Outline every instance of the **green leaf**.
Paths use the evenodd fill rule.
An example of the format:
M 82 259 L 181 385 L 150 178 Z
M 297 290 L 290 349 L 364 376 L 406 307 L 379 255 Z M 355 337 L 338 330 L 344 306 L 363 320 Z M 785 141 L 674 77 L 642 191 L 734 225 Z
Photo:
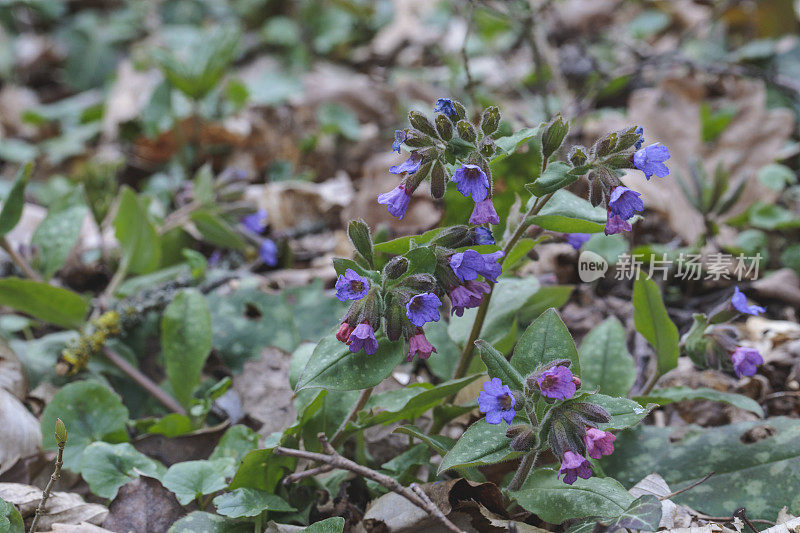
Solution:
M 160 478 L 167 471 L 164 466 L 138 451 L 129 443 L 110 444 L 103 442 L 94 442 L 84 449 L 81 462 L 81 474 L 93 493 L 103 498 L 112 499 L 116 497 L 119 488 L 139 476 L 139 471 L 151 477 Z
M 345 519 L 341 517 L 333 517 L 317 522 L 316 522 L 301 530 L 299 533 L 342 533 L 344 529 Z
M 0 210 L 0 237 L 3 237 L 15 227 L 21 218 L 25 202 L 24 195 L 24 191 L 31 174 L 33 167 L 33 163 L 27 163 L 18 170 L 17 176 Z
M 515 317 L 535 296 L 541 287 L 535 276 L 522 279 L 512 278 L 502 278 L 495 284 L 485 319 L 479 337 L 493 345 L 504 339 L 509 332 L 509 327 Z M 468 338 L 477 313 L 477 308 L 465 310 L 462 317 L 452 317 L 448 329 L 449 336 L 458 344 L 463 346 Z
M 778 164 L 771 164 L 764 167 L 759 171 L 758 176 L 759 181 L 770 189 L 778 191 L 782 191 L 787 185 L 791 185 L 797 182 L 797 177 L 793 171 L 784 165 Z
M 0 532 L 5 533 L 25 533 L 24 524 L 22 517 L 16 507 L 12 504 L 1 499 L 0 500 Z
M 633 359 L 626 347 L 626 333 L 622 325 L 616 317 L 611 317 L 597 326 L 584 337 L 579 352 L 579 358 L 581 363 L 583 388 L 588 391 L 599 387 L 600 392 L 614 396 L 626 396 L 636 379 L 636 371 Z
M 174 493 L 181 504 L 186 505 L 198 497 L 216 492 L 223 489 L 227 486 L 225 479 L 231 469 L 232 461 L 225 459 L 199 460 L 180 462 L 171 466 L 163 476 L 162 481 L 163 486 Z
M 240 488 L 232 491 L 224 493 L 214 498 L 213 502 L 217 509 L 217 512 L 221 515 L 233 518 L 248 517 L 254 517 L 265 511 L 289 512 L 297 510 L 280 497 L 260 490 L 248 488 Z
M 205 297 L 195 289 L 185 289 L 179 292 L 164 311 L 161 322 L 161 340 L 167 377 L 177 399 L 186 407 L 191 403 L 192 393 L 199 383 L 203 367 L 212 347 L 212 330 L 211 315 Z
M 492 378 L 499 378 L 504 384 L 509 386 L 513 390 L 524 391 L 524 378 L 511 364 L 502 353 L 483 340 L 477 340 L 476 345 L 481 358 L 487 368 L 488 375 Z
M 587 201 L 566 190 L 557 190 L 537 215 L 528 218 L 528 222 L 547 230 L 566 233 L 596 233 L 604 231 L 607 216 L 604 208 L 594 207 Z
M 552 524 L 560 524 L 566 520 L 594 516 L 618 516 L 625 511 L 634 499 L 619 482 L 611 478 L 592 477 L 586 480 L 578 478 L 573 485 L 568 485 L 558 479 L 556 470 L 548 468 L 540 468 L 532 471 L 520 489 L 510 493 L 523 508 L 538 515 L 541 519 Z
M 265 448 L 252 451 L 246 455 L 230 483 L 228 489 L 232 490 L 242 487 L 257 489 L 272 493 L 275 489 L 281 478 L 294 469 L 297 463 L 297 459 L 286 456 L 276 456 L 273 451 L 278 439 L 271 440 L 268 437 L 269 445 Z
M 765 413 L 758 402 L 746 396 L 740 394 L 724 392 L 709 388 L 700 388 L 694 389 L 687 387 L 673 387 L 669 388 L 656 389 L 644 396 L 639 396 L 632 399 L 643 405 L 649 403 L 654 403 L 660 405 L 666 405 L 671 403 L 692 400 L 707 400 L 727 403 L 739 408 L 752 412 L 763 418 Z
M 52 286 L 46 283 L 12 277 L 0 279 L 0 306 L 6 306 L 27 314 L 46 322 L 65 328 L 79 328 L 88 310 L 88 304 L 80 295 L 67 289 Z
M 642 406 L 638 402 L 625 398 L 609 396 L 597 393 L 588 395 L 579 400 L 596 404 L 602 407 L 612 416 L 609 422 L 599 425 L 599 428 L 605 430 L 621 430 L 634 426 L 644 419 L 656 405 L 652 403 Z
M 443 228 L 435 228 L 426 232 L 421 235 L 400 237 L 386 242 L 375 244 L 374 250 L 378 252 L 382 252 L 394 255 L 399 255 L 404 254 L 409 251 L 412 238 L 415 243 L 419 245 L 428 243 L 440 233 L 448 229 L 448 227 Z
M 237 466 L 249 452 L 258 448 L 258 443 L 259 435 L 247 426 L 239 424 L 229 428 L 224 434 L 209 458 L 211 460 L 227 458 L 233 459 Z
M 532 167 L 541 169 L 542 159 L 542 128 L 539 126 L 534 128 L 524 128 L 509 136 L 501 137 L 495 140 L 495 144 L 499 149 L 491 162 L 494 163 L 503 159 L 516 151 L 523 145 L 528 144 L 530 150 L 539 164 L 533 164 Z M 540 176 L 536 175 L 529 176 L 531 181 L 535 180 Z
M 640 276 L 634 283 L 633 294 L 634 316 L 635 329 L 652 345 L 656 352 L 658 373 L 661 375 L 676 367 L 679 354 L 679 334 L 676 326 L 670 319 L 662 300 L 659 288 L 653 280 Z
M 494 425 L 487 423 L 485 419 L 480 419 L 467 429 L 452 448 L 444 457 L 438 470 L 439 474 L 449 469 L 470 466 L 477 466 L 497 463 L 510 460 L 519 457 L 522 453 L 512 451 L 509 447 L 510 440 L 506 436 L 507 424 L 503 423 Z
M 42 260 L 41 270 L 45 279 L 49 279 L 55 272 L 59 270 L 80 238 L 82 223 L 89 210 L 83 199 L 82 188 L 78 187 L 48 208 L 47 215 L 37 227 L 31 239 L 31 244 L 39 249 Z
M 680 436 L 674 434 L 674 428 L 668 427 L 642 426 L 630 431 L 619 433 L 614 444 L 616 452 L 600 461 L 604 471 L 618 479 L 627 486 L 632 486 L 648 474 L 658 472 L 672 488 L 686 487 L 713 471 L 714 475 L 697 487 L 673 497 L 673 501 L 713 516 L 730 515 L 730 508 L 745 505 L 750 518 L 773 520 L 784 505 L 792 515 L 800 513 L 800 502 L 797 498 L 796 480 L 800 477 L 800 421 L 783 417 L 772 417 L 764 421 L 742 422 L 714 428 L 703 428 L 693 425 L 682 429 Z
M 520 311 L 518 318 L 521 324 L 528 325 L 537 318 L 544 312 L 550 308 L 559 308 L 565 304 L 569 299 L 574 288 L 572 285 L 547 285 L 541 287 L 534 296 Z
M 334 390 L 356 390 L 365 389 L 376 385 L 389 376 L 406 354 L 402 342 L 391 342 L 386 339 L 380 339 L 377 352 L 373 355 L 368 355 L 362 350 L 355 354 L 350 351 L 348 346 L 340 342 L 332 334 L 323 338 L 317 346 L 301 375 L 297 385 L 297 391 L 313 387 L 322 387 Z
M 185 415 L 177 413 L 171 413 L 164 416 L 145 429 L 147 434 L 160 434 L 170 438 L 190 433 L 194 428 L 191 419 Z
M 243 239 L 230 225 L 230 224 L 214 212 L 207 210 L 199 210 L 192 213 L 190 217 L 191 220 L 206 241 L 216 246 L 230 249 L 243 250 L 246 245 Z
M 568 186 L 575 182 L 581 176 L 576 173 L 571 172 L 574 168 L 570 165 L 559 160 L 548 165 L 544 173 L 535 181 L 526 187 L 536 196 L 540 197 Z
M 61 418 L 67 428 L 68 438 L 64 452 L 64 467 L 78 473 L 81 467 L 81 457 L 86 447 L 94 441 L 104 441 L 112 443 L 126 442 L 128 438 L 126 427 L 128 420 L 128 410 L 123 404 L 121 398 L 107 387 L 95 381 L 81 381 L 68 384 L 59 390 L 45 408 L 41 419 L 42 437 L 42 447 L 47 450 L 55 450 L 57 447 L 53 430 L 57 418 Z
M 161 249 L 160 240 L 155 228 L 150 220 L 146 209 L 137 195 L 129 186 L 123 186 L 120 196 L 117 214 L 114 220 L 115 235 L 121 246 L 124 260 L 128 262 L 128 270 L 136 274 L 142 274 L 156 270 L 160 263 Z
M 440 435 L 430 435 L 425 433 L 420 429 L 413 425 L 406 425 L 396 428 L 392 433 L 400 433 L 410 435 L 417 438 L 427 445 L 437 453 L 443 456 L 449 452 L 456 443 L 456 439 Z
M 437 321 L 426 324 L 424 329 L 427 339 L 437 348 L 437 352 L 426 361 L 426 365 L 431 372 L 437 377 L 443 380 L 447 380 L 453 377 L 461 352 L 461 349 L 450 337 L 448 333 L 448 325 L 444 320 Z
M 415 274 L 426 273 L 433 273 L 437 263 L 435 254 L 432 247 L 427 246 L 423 246 L 411 250 L 406 254 L 409 264 L 406 276 Z
M 560 359 L 568 359 L 572 361 L 571 372 L 577 376 L 581 376 L 580 365 L 577 351 L 571 335 L 555 309 L 550 308 L 546 311 L 527 328 L 518 342 L 511 360 L 511 364 L 521 375 L 526 376 L 535 371 L 541 364 Z
M 253 525 L 249 522 L 245 523 L 210 513 L 201 511 L 194 511 L 173 524 L 168 531 L 168 533 L 196 533 L 200 532 L 207 533 L 252 533 L 253 529 Z
M 632 502 L 629 507 L 618 516 L 612 517 L 604 517 L 588 520 L 584 523 L 570 529 L 570 533 L 590 533 L 595 530 L 596 524 L 599 523 L 603 525 L 603 531 L 614 532 L 621 530 L 652 531 L 657 531 L 662 515 L 662 507 L 660 499 L 652 494 L 645 494 Z

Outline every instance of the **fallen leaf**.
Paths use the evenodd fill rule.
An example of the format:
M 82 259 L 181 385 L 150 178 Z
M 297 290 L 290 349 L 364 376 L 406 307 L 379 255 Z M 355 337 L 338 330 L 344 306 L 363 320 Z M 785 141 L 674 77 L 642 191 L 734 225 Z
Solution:
M 51 528 L 55 523 L 76 525 L 84 522 L 95 525 L 101 525 L 109 512 L 104 506 L 85 502 L 81 496 L 75 493 L 59 492 L 52 492 L 47 502 L 45 511 L 40 517 L 39 522 L 41 529 Z M 33 516 L 42 496 L 42 489 L 36 486 L 12 483 L 0 483 L 0 498 L 15 505 L 24 519 Z
M 102 525 L 112 532 L 125 533 L 132 531 L 165 531 L 184 514 L 184 510 L 171 491 L 163 487 L 159 481 L 143 475 L 121 487 L 117 495 L 109 506 L 109 513 Z

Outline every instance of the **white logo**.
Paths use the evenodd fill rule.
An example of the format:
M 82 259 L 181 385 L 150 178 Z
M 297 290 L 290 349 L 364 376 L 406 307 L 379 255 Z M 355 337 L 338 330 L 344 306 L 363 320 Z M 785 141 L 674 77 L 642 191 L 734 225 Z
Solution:
M 593 251 L 583 250 L 579 256 L 578 269 L 579 276 L 582 281 L 588 283 L 603 277 L 608 269 L 608 262 L 601 256 Z

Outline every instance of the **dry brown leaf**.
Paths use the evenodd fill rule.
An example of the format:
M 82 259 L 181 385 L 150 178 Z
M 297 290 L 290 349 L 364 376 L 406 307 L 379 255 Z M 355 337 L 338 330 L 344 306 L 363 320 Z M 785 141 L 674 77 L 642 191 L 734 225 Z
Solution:
M 162 78 L 157 69 L 152 69 L 145 71 L 140 71 L 135 68 L 132 61 L 126 58 L 120 61 L 116 70 L 115 81 L 108 95 L 103 116 L 103 133 L 106 140 L 111 141 L 115 140 L 117 136 L 119 125 L 130 120 L 138 118 L 149 102 L 156 87 Z
M 117 495 L 109 506 L 109 514 L 103 523 L 104 527 L 113 532 L 124 533 L 131 531 L 165 531 L 184 514 L 184 510 L 172 492 L 163 487 L 159 481 L 151 477 L 141 476 L 121 487 Z
M 51 530 L 44 533 L 114 533 L 113 531 L 84 522 L 74 525 L 69 524 L 55 523 L 51 526 Z
M 42 529 L 51 528 L 55 523 L 66 524 L 80 524 L 85 522 L 90 524 L 101 525 L 109 512 L 103 505 L 86 503 L 80 495 L 74 493 L 58 492 L 52 492 L 46 505 L 45 513 L 40 516 L 39 524 Z M 23 518 L 32 517 L 42 497 L 42 489 L 36 486 L 13 483 L 0 483 L 0 498 L 17 506 Z
M 267 434 L 284 429 L 294 421 L 297 415 L 293 402 L 293 392 L 286 378 L 289 371 L 290 355 L 274 347 L 267 347 L 262 352 L 261 358 L 245 362 L 242 372 L 234 377 L 232 389 L 240 396 L 244 412 L 264 425 L 258 431 L 263 434 Z
M 782 268 L 771 273 L 766 277 L 756 280 L 752 285 L 760 297 L 774 299 L 785 302 L 795 307 L 800 307 L 800 279 L 795 271 L 789 268 Z
M 18 460 L 38 453 L 41 446 L 41 435 L 39 422 L 13 394 L 4 389 L 0 389 L 0 427 L 7 428 L 13 428 L 13 431 L 0 431 L 0 474 L 4 473 L 13 466 Z

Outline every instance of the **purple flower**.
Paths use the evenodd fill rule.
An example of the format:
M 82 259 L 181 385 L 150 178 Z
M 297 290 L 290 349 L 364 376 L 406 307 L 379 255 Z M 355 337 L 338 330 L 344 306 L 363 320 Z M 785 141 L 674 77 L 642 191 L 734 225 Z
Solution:
M 378 348 L 378 343 L 374 335 L 373 327 L 367 323 L 361 323 L 355 327 L 348 340 L 349 348 L 352 353 L 357 353 L 363 348 L 366 354 L 371 355 L 375 354 Z
M 614 450 L 613 443 L 617 437 L 611 433 L 594 428 L 588 428 L 584 436 L 584 441 L 587 448 L 587 454 L 591 457 L 599 460 L 602 455 L 608 455 L 612 454 Z
M 409 301 L 406 306 L 406 314 L 411 323 L 419 327 L 423 326 L 426 322 L 437 322 L 440 318 L 438 308 L 443 304 L 437 295 L 433 293 L 428 292 L 415 295 Z
M 757 366 L 763 364 L 763 359 L 758 350 L 752 348 L 742 347 L 737 347 L 731 356 L 735 372 L 740 379 L 743 376 L 752 376 L 756 374 Z
M 761 313 L 765 312 L 765 308 L 757 305 L 747 305 L 747 298 L 736 285 L 734 293 L 731 299 L 731 303 L 734 308 L 741 313 L 748 314 L 756 316 Z
M 395 130 L 394 136 L 394 140 L 392 146 L 392 151 L 399 153 L 401 153 L 401 146 L 403 142 L 407 139 L 407 132 L 404 130 Z
M 566 400 L 572 397 L 576 391 L 576 385 L 573 380 L 574 377 L 571 371 L 565 366 L 559 365 L 544 371 L 539 377 L 537 381 L 541 393 L 544 397 L 562 400 Z
M 428 359 L 432 353 L 437 352 L 436 348 L 427 340 L 422 329 L 417 329 L 417 333 L 409 339 L 409 350 L 406 361 L 411 362 L 416 354 L 422 359 Z
M 343 302 L 350 300 L 359 300 L 366 296 L 370 288 L 370 281 L 365 277 L 360 276 L 358 273 L 351 269 L 347 269 L 345 274 L 339 275 L 335 286 L 337 299 Z
M 665 177 L 669 175 L 669 171 L 664 162 L 670 158 L 669 151 L 667 147 L 659 143 L 655 143 L 639 149 L 634 153 L 633 159 L 635 167 L 642 171 L 648 181 L 653 174 L 659 177 Z
M 635 149 L 638 150 L 641 148 L 644 141 L 643 132 L 643 128 L 639 125 L 634 131 L 635 134 L 639 135 L 639 138 L 634 144 Z
M 632 229 L 629 223 L 618 216 L 611 216 L 610 212 L 604 231 L 605 235 L 611 235 L 621 233 L 625 231 L 629 231 Z
M 515 417 L 515 409 L 516 401 L 510 389 L 507 385 L 503 385 L 500 379 L 495 377 L 484 383 L 484 390 L 479 393 L 478 400 L 479 410 L 486 414 L 486 421 L 490 424 L 499 424 L 501 420 L 505 420 L 509 426 Z
M 420 152 L 412 152 L 409 158 L 401 164 L 390 167 L 389 171 L 394 174 L 400 174 L 405 172 L 409 174 L 415 173 L 421 165 L 423 157 Z
M 626 187 L 620 186 L 616 186 L 612 192 L 608 204 L 608 208 L 609 216 L 618 216 L 624 220 L 628 220 L 634 216 L 637 211 L 641 211 L 645 208 L 643 202 L 640 198 L 641 194 Z
M 479 202 L 476 202 L 472 213 L 469 219 L 469 224 L 482 224 L 486 223 L 493 224 L 499 224 L 500 220 L 496 212 L 491 199 L 487 198 Z
M 458 316 L 462 316 L 465 309 L 478 307 L 482 303 L 483 295 L 490 292 L 490 288 L 488 284 L 484 282 L 468 281 L 463 285 L 457 286 L 452 289 L 449 294 L 451 300 L 453 313 Z
M 270 239 L 266 238 L 261 243 L 259 250 L 259 257 L 267 266 L 276 266 L 278 262 L 277 254 L 279 253 L 276 244 Z
M 573 233 L 569 234 L 564 234 L 567 241 L 575 250 L 579 250 L 587 241 L 591 239 L 592 235 L 584 233 Z
M 381 204 L 386 205 L 389 213 L 401 220 L 402 220 L 406 213 L 410 200 L 410 194 L 405 188 L 402 184 L 388 192 L 378 195 L 378 203 Z
M 475 244 L 480 245 L 491 245 L 495 244 L 495 240 L 490 229 L 479 227 L 475 229 Z
M 450 180 L 455 183 L 458 191 L 466 197 L 471 196 L 476 203 L 481 202 L 487 198 L 489 186 L 488 178 L 484 171 L 477 165 L 467 164 L 462 164 L 459 168 L 455 170 Z
M 454 117 L 456 114 L 456 110 L 452 100 L 445 98 L 439 98 L 436 103 L 434 108 L 434 112 L 438 113 L 442 113 L 450 118 Z
M 208 266 L 211 267 L 215 267 L 220 264 L 222 258 L 222 254 L 220 250 L 215 250 L 210 256 L 208 259 Z
M 450 257 L 449 262 L 452 269 L 458 278 L 462 281 L 468 281 L 476 279 L 480 275 L 493 282 L 496 282 L 496 278 L 502 273 L 502 267 L 497 261 L 504 255 L 502 251 L 495 252 L 488 254 L 481 254 L 474 250 L 469 249 L 464 252 L 455 253 Z
M 268 215 L 267 210 L 259 209 L 258 211 L 242 218 L 241 223 L 246 229 L 254 233 L 259 234 L 265 229 Z
M 563 482 L 572 486 L 579 476 L 583 479 L 589 479 L 592 475 L 591 463 L 584 457 L 571 451 L 566 451 L 560 468 L 557 477 L 564 475 Z

